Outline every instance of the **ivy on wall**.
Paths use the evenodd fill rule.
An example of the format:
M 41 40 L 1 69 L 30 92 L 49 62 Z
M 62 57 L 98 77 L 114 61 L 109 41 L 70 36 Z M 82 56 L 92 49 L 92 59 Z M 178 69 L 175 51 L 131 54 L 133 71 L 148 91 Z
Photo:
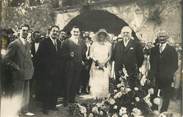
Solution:
M 23 24 L 29 24 L 33 29 L 43 31 L 45 32 L 49 26 L 54 24 L 54 12 L 51 11 L 53 11 L 52 8 L 49 7 L 45 5 L 46 6 L 36 7 L 26 7 L 24 6 L 16 8 L 12 7 L 6 9 L 6 15 L 3 17 L 4 21 L 2 25 L 5 27 L 12 28 L 15 30 L 17 30 L 20 25 Z
M 23 23 L 31 24 L 30 25 L 30 26 L 37 30 L 46 31 L 49 26 L 55 23 L 55 15 L 54 11 L 56 10 L 55 8 L 59 7 L 60 3 L 64 3 L 64 1 L 70 1 L 73 5 L 73 3 L 84 4 L 79 2 L 88 1 L 94 1 L 96 2 L 97 0 L 18 0 L 20 1 L 24 1 L 24 2 L 29 4 L 30 5 L 25 4 L 15 7 L 3 7 L 4 12 L 3 13 L 3 25 L 6 27 L 12 27 L 16 29 L 17 29 L 17 27 Z M 160 15 L 166 10 L 163 10 L 170 6 L 172 8 L 178 6 L 172 6 L 173 1 L 174 2 L 178 2 L 181 0 L 135 0 L 136 3 L 140 8 L 149 9 L 149 12 L 147 20 L 152 22 L 158 25 L 162 23 L 164 18 Z M 17 1 L 15 0 L 3 0 L 4 2 L 4 4 L 9 4 L 6 2 L 11 1 Z M 103 0 L 105 2 L 106 1 L 113 1 L 111 0 Z M 99 1 L 103 1 L 101 0 L 99 0 Z M 132 1 L 130 0 L 129 0 L 130 2 Z M 118 0 L 120 1 L 122 0 Z
M 148 9 L 149 9 L 149 13 L 148 18 L 147 20 L 156 24 L 159 25 L 163 22 L 164 17 L 162 17 L 162 13 L 163 11 L 164 13 L 166 8 L 166 12 L 167 12 L 172 11 L 167 9 L 177 8 L 181 0 L 138 0 L 136 1 L 137 5 L 138 5 L 142 8 L 144 8 L 144 7 Z

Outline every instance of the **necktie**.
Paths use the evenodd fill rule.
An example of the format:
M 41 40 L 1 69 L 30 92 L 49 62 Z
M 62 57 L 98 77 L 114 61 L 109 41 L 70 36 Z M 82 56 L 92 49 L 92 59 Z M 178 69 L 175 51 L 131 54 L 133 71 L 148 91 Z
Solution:
M 161 54 L 163 50 L 163 45 L 161 44 L 160 43 L 159 50 Z
M 58 47 L 57 49 L 57 42 L 58 41 L 54 40 L 54 45 L 57 52 Z
M 127 44 L 128 39 L 124 39 L 124 44 L 126 48 Z
M 91 55 L 90 54 L 90 46 L 87 48 L 88 50 L 87 56 Z

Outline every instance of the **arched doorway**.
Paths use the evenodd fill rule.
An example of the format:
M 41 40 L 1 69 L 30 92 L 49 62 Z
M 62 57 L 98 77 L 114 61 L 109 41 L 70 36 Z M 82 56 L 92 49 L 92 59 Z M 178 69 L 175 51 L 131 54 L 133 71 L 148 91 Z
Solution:
M 97 32 L 100 28 L 104 28 L 105 29 L 110 33 L 115 34 L 113 35 L 118 35 L 120 32 L 122 27 L 124 26 L 128 26 L 128 25 L 125 21 L 113 14 L 107 11 L 103 10 L 89 10 L 86 12 L 82 12 L 77 16 L 72 19 L 64 28 L 65 31 L 69 32 L 73 26 L 77 26 L 83 31 L 90 31 Z M 136 39 L 137 37 L 134 31 L 133 30 L 133 35 Z

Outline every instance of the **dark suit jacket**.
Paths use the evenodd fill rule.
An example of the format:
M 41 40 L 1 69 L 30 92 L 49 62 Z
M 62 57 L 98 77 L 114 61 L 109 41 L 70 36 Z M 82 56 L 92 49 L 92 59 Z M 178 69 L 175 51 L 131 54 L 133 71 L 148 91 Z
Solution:
M 125 47 L 122 40 L 116 43 L 113 49 L 112 56 L 112 60 L 116 61 L 115 62 L 115 73 L 117 78 L 119 78 L 120 77 L 119 70 L 122 70 L 123 64 L 127 70 L 128 74 L 129 75 L 133 75 L 138 72 L 139 66 L 140 68 L 142 64 L 144 59 L 143 52 L 143 50 L 139 42 L 134 40 L 131 40 L 127 43 L 129 44 Z
M 82 60 L 84 59 L 86 50 L 86 46 L 84 42 L 85 41 L 79 40 L 78 45 L 77 45 L 69 39 L 68 39 L 64 41 L 62 47 L 62 56 L 64 60 L 64 64 L 65 68 L 64 72 L 65 76 L 66 79 L 71 78 L 72 78 L 75 72 L 79 73 L 83 67 L 82 64 Z M 70 52 L 74 52 L 74 57 L 72 57 L 70 56 Z
M 86 46 L 84 42 L 85 41 L 79 40 L 78 45 L 77 45 L 73 42 L 70 40 L 68 39 L 64 41 L 62 47 L 62 55 L 64 59 L 67 64 L 66 67 L 70 66 L 69 67 L 68 69 L 70 69 L 71 66 L 72 68 L 72 66 L 78 69 L 80 69 L 82 66 L 82 60 L 84 59 L 86 50 Z M 72 57 L 70 56 L 70 52 L 74 52 L 74 57 Z
M 27 80 L 32 79 L 32 76 L 34 71 L 33 64 L 31 59 L 30 46 L 30 45 L 27 41 L 26 45 L 23 45 L 23 44 L 20 39 L 16 39 L 16 40 L 10 43 L 8 47 L 8 53 L 6 54 L 4 59 L 7 65 L 11 67 L 13 69 L 12 74 L 12 75 L 14 79 L 18 79 Z
M 35 46 L 35 42 L 32 42 L 31 45 L 31 51 L 33 64 L 36 69 L 37 69 L 37 68 L 39 64 L 39 58 L 37 57 L 39 57 L 38 53 L 38 49 L 36 53 Z M 38 48 L 39 50 L 39 47 Z
M 167 44 L 163 52 L 160 54 L 159 50 L 159 46 L 154 46 L 156 47 L 152 48 L 150 57 L 150 61 L 151 67 L 150 72 L 152 77 L 155 77 L 156 82 L 156 84 L 157 82 L 159 87 L 163 87 L 170 86 L 173 80 L 174 73 L 175 73 L 178 67 L 178 55 L 174 47 L 171 46 Z
M 3 71 L 2 68 L 2 62 L 1 53 L 0 55 L 0 96 L 2 93 L 2 81 L 3 77 L 2 72 Z M 1 46 L 0 49 L 1 51 Z M 1 101 L 0 103 L 1 105 Z M 1 43 L 0 42 L 0 44 L 1 44 Z
M 56 52 L 56 49 L 52 41 L 48 36 L 47 38 L 46 38 L 42 41 L 41 41 L 37 52 L 37 56 L 39 63 L 39 67 L 41 70 L 40 69 L 41 75 L 41 77 L 45 79 L 43 80 L 50 79 L 58 77 L 59 63 L 58 65 L 59 61 L 59 53 L 60 45 L 60 41 L 57 40 L 57 46 L 58 50 Z

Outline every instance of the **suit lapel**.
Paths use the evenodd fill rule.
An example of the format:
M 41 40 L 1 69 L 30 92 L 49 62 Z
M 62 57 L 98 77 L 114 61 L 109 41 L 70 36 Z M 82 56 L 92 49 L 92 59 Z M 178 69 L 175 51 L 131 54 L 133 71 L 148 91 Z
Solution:
M 132 40 L 130 39 L 126 47 L 124 46 L 124 49 L 126 53 L 130 48 L 132 44 Z M 122 44 L 124 45 L 124 43 Z
M 18 40 L 19 46 L 23 54 L 24 52 L 25 54 L 26 49 L 25 46 L 19 38 Z
M 161 54 L 161 57 L 165 55 L 166 55 L 166 53 L 169 47 L 168 46 L 170 45 L 167 44 Z
M 61 41 L 57 39 L 57 52 L 61 47 Z
M 33 56 L 36 54 L 35 48 L 35 44 L 34 41 L 31 45 L 31 52 Z
M 20 51 L 24 57 L 31 56 L 30 47 L 29 43 L 27 42 L 26 41 L 25 46 L 20 39 L 18 39 L 18 43 L 20 48 Z
M 55 46 L 50 38 L 48 38 L 48 43 L 49 41 L 51 47 L 55 52 L 56 50 Z

